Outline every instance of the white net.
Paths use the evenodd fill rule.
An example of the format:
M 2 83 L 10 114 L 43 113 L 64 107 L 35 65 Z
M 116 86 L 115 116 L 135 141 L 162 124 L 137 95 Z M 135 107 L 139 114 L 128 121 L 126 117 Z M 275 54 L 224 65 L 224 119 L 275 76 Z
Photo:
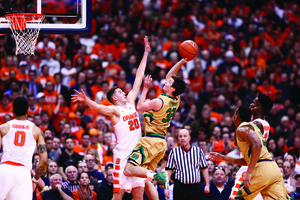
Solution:
M 23 14 L 17 13 L 19 14 L 9 14 L 4 17 L 9 21 L 11 30 L 14 36 L 14 38 L 16 42 L 16 54 L 34 55 L 35 47 L 37 39 L 39 34 L 40 28 L 40 24 L 44 18 L 44 15 L 40 14 Z

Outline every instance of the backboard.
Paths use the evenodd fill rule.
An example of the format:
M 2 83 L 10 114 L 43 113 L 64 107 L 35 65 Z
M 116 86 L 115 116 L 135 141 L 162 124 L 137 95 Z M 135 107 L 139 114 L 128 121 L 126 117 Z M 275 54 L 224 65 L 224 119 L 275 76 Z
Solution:
M 92 21 L 92 0 L 18 0 L 12 1 L 9 11 L 7 11 L 7 5 L 3 2 L 11 0 L 0 0 L 0 34 L 5 33 L 11 33 L 8 22 L 5 18 L 5 13 L 40 13 L 45 15 L 45 18 L 42 22 L 40 26 L 40 33 L 64 34 L 81 33 L 86 33 L 91 31 Z M 29 23 L 28 27 L 37 25 L 32 24 L 31 26 Z

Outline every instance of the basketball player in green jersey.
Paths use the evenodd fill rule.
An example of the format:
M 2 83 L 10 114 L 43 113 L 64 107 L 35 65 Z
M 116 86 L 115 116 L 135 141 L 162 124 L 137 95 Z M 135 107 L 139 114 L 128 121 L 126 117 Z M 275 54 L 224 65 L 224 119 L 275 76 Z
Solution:
M 263 137 L 260 130 L 257 126 L 250 122 L 251 118 L 251 110 L 245 106 L 241 106 L 235 111 L 234 118 L 234 123 L 237 128 L 236 131 L 236 138 L 237 144 L 244 158 L 234 158 L 222 155 L 214 152 L 210 153 L 208 158 L 217 161 L 225 161 L 240 165 L 247 165 L 248 168 L 243 179 L 243 181 L 234 199 L 253 200 L 260 192 L 264 200 L 276 199 L 281 200 L 290 199 L 286 192 L 283 180 L 283 177 L 276 163 L 272 159 L 271 155 L 268 151 Z
M 152 83 L 152 79 L 149 75 L 145 78 L 143 90 L 137 105 L 137 110 L 143 113 L 145 128 L 145 136 L 140 139 L 132 153 L 129 157 L 128 162 L 125 167 L 124 172 L 126 176 L 135 176 L 143 178 L 153 179 L 163 184 L 167 190 L 169 186 L 167 171 L 158 173 L 154 173 L 155 170 L 159 161 L 164 157 L 166 149 L 166 143 L 165 136 L 173 116 L 179 106 L 180 101 L 179 95 L 185 91 L 186 87 L 185 81 L 176 75 L 182 65 L 187 62 L 187 59 L 182 59 L 172 67 L 166 76 L 166 82 L 163 88 L 163 92 L 156 98 L 149 101 L 145 101 L 147 93 Z M 151 182 L 146 182 L 145 191 L 150 200 L 158 199 L 158 194 L 156 189 Z

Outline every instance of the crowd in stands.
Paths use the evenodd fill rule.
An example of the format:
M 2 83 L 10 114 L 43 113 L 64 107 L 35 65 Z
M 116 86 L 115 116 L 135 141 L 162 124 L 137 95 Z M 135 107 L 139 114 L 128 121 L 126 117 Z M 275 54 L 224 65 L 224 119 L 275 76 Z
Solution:
M 96 180 L 106 180 L 106 184 L 111 182 L 108 163 L 112 162 L 112 153 L 116 144 L 113 128 L 108 118 L 92 110 L 82 102 L 71 102 L 71 96 L 75 90 L 84 90 L 90 98 L 100 104 L 110 105 L 105 95 L 111 87 L 118 86 L 126 92 L 130 91 L 135 77 L 135 72 L 144 53 L 143 39 L 146 34 L 151 44 L 146 70 L 153 78 L 153 87 L 149 91 L 147 99 L 152 99 L 161 93 L 167 70 L 182 58 L 177 47 L 185 40 L 194 40 L 199 46 L 198 57 L 182 66 L 178 74 L 186 81 L 188 88 L 181 98 L 180 106 L 174 115 L 166 137 L 168 148 L 165 159 L 161 161 L 158 171 L 164 169 L 169 150 L 175 147 L 179 128 L 185 128 L 191 131 L 193 145 L 199 145 L 206 155 L 212 151 L 239 157 L 239 151 L 234 144 L 234 126 L 232 117 L 236 108 L 242 104 L 248 106 L 259 93 L 264 93 L 272 98 L 274 106 L 266 116 L 271 128 L 267 146 L 277 164 L 282 170 L 287 191 L 296 196 L 300 194 L 300 164 L 299 160 L 300 146 L 300 9 L 297 0 L 280 1 L 276 0 L 162 0 L 102 0 L 93 2 L 93 29 L 91 33 L 82 35 L 77 34 L 69 35 L 40 34 L 34 56 L 15 55 L 15 44 L 12 35 L 0 36 L 0 92 L 1 96 L 0 115 L 0 124 L 13 119 L 12 102 L 17 96 L 26 96 L 29 102 L 28 119 L 32 121 L 44 131 L 49 155 L 49 163 L 44 179 L 45 186 L 51 186 L 50 176 L 59 172 L 67 188 L 72 184 L 80 184 L 68 171 L 68 166 L 74 166 L 77 174 L 82 163 L 86 163 L 87 174 Z M 227 182 L 230 177 L 234 178 L 237 167 L 225 163 Z M 95 45 L 89 48 L 80 42 L 82 38 L 95 38 Z M 209 161 L 210 176 L 213 180 L 215 163 Z M 29 6 L 16 11 L 26 12 Z M 91 181 L 96 192 L 97 182 Z

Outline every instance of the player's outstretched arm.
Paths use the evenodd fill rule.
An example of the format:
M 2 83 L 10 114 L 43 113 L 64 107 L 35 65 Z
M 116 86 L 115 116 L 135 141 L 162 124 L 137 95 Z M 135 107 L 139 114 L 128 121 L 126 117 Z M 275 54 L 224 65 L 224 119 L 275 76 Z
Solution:
M 170 70 L 166 76 L 166 80 L 167 79 L 172 77 L 172 75 L 176 75 L 178 71 L 181 67 L 183 64 L 187 62 L 187 58 L 184 58 L 182 59 L 173 66 Z
M 139 66 L 137 70 L 135 79 L 132 90 L 128 93 L 127 97 L 127 101 L 131 104 L 134 105 L 134 103 L 139 93 L 143 78 L 145 73 L 145 69 L 146 67 L 148 54 L 150 50 L 150 43 L 148 42 L 148 38 L 149 37 L 145 36 L 144 41 L 145 49 L 143 57 Z
M 91 100 L 90 98 L 86 96 L 85 92 L 82 89 L 81 92 L 75 90 L 76 94 L 72 95 L 71 94 L 72 98 L 71 98 L 73 102 L 82 101 L 83 101 L 92 109 L 98 111 L 103 114 L 112 117 L 115 113 L 116 115 L 116 108 L 115 108 L 112 106 L 106 106 L 97 104 L 96 102 Z
M 150 75 L 148 75 L 145 77 L 144 86 L 142 92 L 137 105 L 137 111 L 142 112 L 152 110 L 158 111 L 162 106 L 162 100 L 160 99 L 155 98 L 155 99 L 145 102 L 147 93 L 152 84 L 152 79 Z
M 227 156 L 214 152 L 210 152 L 208 158 L 208 159 L 218 162 L 224 161 L 239 165 L 245 165 L 245 166 L 247 165 L 244 159 L 242 158 L 235 158 Z
M 38 135 L 37 141 L 37 145 L 38 153 L 40 160 L 36 169 L 35 177 L 34 175 L 35 180 L 38 180 L 45 171 L 45 170 L 47 166 L 48 157 L 47 154 L 47 150 L 46 145 L 44 139 L 44 134 L 42 130 L 36 126 L 34 126 L 33 131 L 34 133 L 35 131 Z

